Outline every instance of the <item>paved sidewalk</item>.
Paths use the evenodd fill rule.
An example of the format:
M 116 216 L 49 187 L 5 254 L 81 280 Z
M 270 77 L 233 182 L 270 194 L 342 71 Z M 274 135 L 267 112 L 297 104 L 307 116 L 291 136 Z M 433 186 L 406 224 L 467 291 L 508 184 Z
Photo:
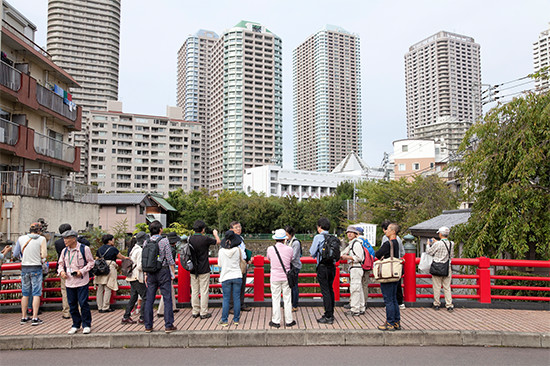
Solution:
M 210 308 L 214 316 L 206 320 L 193 319 L 189 308 L 180 309 L 175 315 L 175 323 L 179 331 L 166 335 L 162 318 L 155 318 L 154 333 L 145 334 L 143 324 L 125 325 L 120 324 L 123 312 L 120 308 L 111 313 L 99 314 L 96 310 L 92 311 L 92 335 L 79 334 L 72 336 L 66 334 L 72 323 L 70 319 L 62 319 L 60 311 L 45 312 L 39 316 L 45 323 L 39 326 L 19 325 L 20 313 L 0 314 L 0 349 L 51 348 L 121 347 L 126 346 L 146 347 L 179 346 L 185 347 L 216 346 L 299 345 L 319 344 L 346 345 L 352 344 L 403 345 L 459 345 L 539 347 L 550 348 L 550 312 L 542 310 L 526 310 L 459 308 L 450 313 L 443 309 L 436 311 L 430 308 L 407 308 L 401 312 L 403 331 L 391 332 L 381 332 L 375 328 L 385 320 L 385 309 L 381 307 L 370 307 L 362 317 L 347 317 L 342 307 L 335 308 L 335 323 L 331 325 L 317 324 L 316 319 L 322 315 L 322 307 L 301 307 L 294 315 L 298 325 L 287 329 L 283 323 L 280 329 L 270 328 L 271 307 L 253 307 L 251 312 L 243 312 L 238 327 L 231 323 L 229 327 L 223 328 L 217 324 L 221 316 L 221 307 Z

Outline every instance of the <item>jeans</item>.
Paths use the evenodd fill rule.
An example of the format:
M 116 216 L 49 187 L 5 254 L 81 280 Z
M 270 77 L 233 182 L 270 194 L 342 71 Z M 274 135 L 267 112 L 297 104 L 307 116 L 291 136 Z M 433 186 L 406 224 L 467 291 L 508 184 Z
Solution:
M 127 305 L 123 318 L 127 319 L 130 318 L 132 310 L 134 307 L 138 299 L 138 295 L 142 297 L 142 299 L 146 299 L 146 294 L 147 288 L 145 284 L 136 280 L 134 281 L 130 281 L 131 291 L 129 303 Z M 141 307 L 140 314 L 140 319 L 144 319 L 144 307 Z
M 153 304 L 155 300 L 156 292 L 159 288 L 164 301 L 164 314 L 165 328 L 169 328 L 173 326 L 174 318 L 171 291 L 170 287 L 172 283 L 171 278 L 171 271 L 169 267 L 164 267 L 155 273 L 147 273 L 147 289 L 145 301 L 144 318 L 145 329 L 153 329 Z
M 324 316 L 326 318 L 333 318 L 334 312 L 334 302 L 335 304 L 334 295 L 333 284 L 335 276 L 335 266 L 327 266 L 323 264 L 319 264 L 317 267 L 317 279 L 320 285 L 323 299 L 323 303 L 325 311 Z
M 386 308 L 386 322 L 393 325 L 400 321 L 400 311 L 399 306 L 397 302 L 397 297 L 396 295 L 397 291 L 397 287 L 399 282 L 390 282 L 388 283 L 381 283 L 380 286 L 383 295 L 384 301 Z
M 246 282 L 247 274 L 245 273 L 242 278 L 240 293 L 240 305 L 242 308 L 245 304 L 244 303 L 245 296 Z M 234 298 L 233 294 L 231 294 L 230 299 L 229 308 L 232 309 L 234 308 L 233 299 Z
M 69 305 L 71 317 L 72 317 L 73 323 L 72 327 L 79 329 L 81 325 L 84 327 L 91 327 L 91 323 L 92 319 L 90 308 L 88 301 L 89 289 L 88 284 L 83 286 L 74 288 L 67 287 L 67 297 Z M 80 312 L 79 309 L 79 304 L 80 306 Z
M 22 266 L 21 271 L 22 296 L 27 297 L 31 296 L 38 297 L 42 295 L 42 288 L 43 274 L 41 266 Z
M 404 303 L 402 285 L 402 280 L 401 278 L 398 282 L 396 295 L 398 304 L 401 305 Z
M 230 297 L 233 297 L 234 301 L 234 313 L 233 322 L 239 322 L 240 318 L 241 307 L 240 298 L 240 293 L 242 285 L 242 278 L 238 278 L 236 279 L 230 279 L 222 282 L 223 301 L 222 312 L 222 322 L 227 323 L 229 314 L 230 302 Z
M 293 309 L 298 307 L 299 297 L 299 290 L 298 283 L 296 283 L 294 287 L 291 288 L 291 299 Z

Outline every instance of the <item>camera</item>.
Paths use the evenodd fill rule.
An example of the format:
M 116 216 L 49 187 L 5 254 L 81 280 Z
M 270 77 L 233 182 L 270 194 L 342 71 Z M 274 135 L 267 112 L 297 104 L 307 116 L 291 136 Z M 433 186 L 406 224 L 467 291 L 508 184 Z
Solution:
M 76 275 L 77 277 L 77 271 L 73 271 L 72 273 L 71 271 L 71 276 L 75 277 Z

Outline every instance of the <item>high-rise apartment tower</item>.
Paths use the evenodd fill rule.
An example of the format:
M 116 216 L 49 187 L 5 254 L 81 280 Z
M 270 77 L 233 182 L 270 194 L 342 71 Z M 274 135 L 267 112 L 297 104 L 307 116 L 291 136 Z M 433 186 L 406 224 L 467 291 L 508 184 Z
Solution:
M 411 139 L 431 139 L 441 142 L 451 151 L 456 150 L 464 134 L 469 127 L 482 114 L 481 94 L 480 46 L 472 37 L 442 31 L 411 46 L 405 56 L 406 101 L 407 113 L 407 136 Z
M 534 71 L 537 72 L 546 67 L 550 67 L 550 28 L 540 33 L 538 41 L 533 44 L 533 53 Z M 535 81 L 536 90 L 541 91 L 546 91 L 550 90 L 550 80 L 541 78 Z
M 296 48 L 293 53 L 293 109 L 294 131 L 294 165 L 296 169 L 324 172 L 330 172 L 351 152 L 362 154 L 361 101 L 360 40 L 358 36 L 350 33 L 341 28 L 327 25 L 324 29 L 317 32 Z

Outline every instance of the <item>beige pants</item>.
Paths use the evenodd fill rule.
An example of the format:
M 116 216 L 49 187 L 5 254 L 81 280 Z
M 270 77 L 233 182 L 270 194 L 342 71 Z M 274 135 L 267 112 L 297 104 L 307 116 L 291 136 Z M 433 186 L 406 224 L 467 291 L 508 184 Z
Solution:
M 210 273 L 205 273 L 197 276 L 191 273 L 191 284 L 192 296 L 191 300 L 192 304 L 192 315 L 206 315 L 208 312 L 209 290 L 210 277 Z M 200 303 L 199 300 L 199 293 L 200 295 Z
M 288 281 L 277 281 L 271 282 L 272 304 L 272 322 L 280 325 L 281 319 L 281 312 L 280 305 L 281 291 L 283 295 L 285 322 L 287 325 L 293 321 L 292 313 L 292 309 L 291 290 L 288 284 Z
M 449 270 L 449 275 L 445 277 L 439 276 L 432 276 L 432 280 L 434 299 L 433 306 L 441 306 L 440 297 L 440 291 L 442 286 L 444 294 L 446 306 L 448 308 L 453 306 L 452 302 L 451 285 L 452 275 Z
M 110 305 L 110 302 L 112 291 L 107 285 L 101 284 L 97 284 L 97 289 L 96 293 L 97 299 L 96 298 L 98 309 L 99 310 L 108 310 Z
M 366 309 L 368 301 L 369 288 L 368 286 L 370 282 L 370 274 L 372 273 L 372 269 L 367 271 L 363 270 L 362 281 L 362 285 L 364 300 L 364 305 Z
M 172 302 L 173 310 L 177 309 L 176 308 L 176 303 L 175 292 L 173 284 L 173 281 L 170 282 L 171 292 Z M 162 295 L 160 301 L 157 312 L 157 314 L 164 315 L 164 301 Z
M 65 317 L 70 317 L 70 310 L 68 302 L 66 287 L 65 283 L 65 279 L 61 278 L 60 281 L 61 292 L 62 298 L 62 316 Z
M 364 272 L 362 268 L 350 268 L 350 301 L 351 311 L 356 313 L 360 312 L 365 311 L 365 300 L 363 290 L 363 282 L 362 284 L 363 272 Z

